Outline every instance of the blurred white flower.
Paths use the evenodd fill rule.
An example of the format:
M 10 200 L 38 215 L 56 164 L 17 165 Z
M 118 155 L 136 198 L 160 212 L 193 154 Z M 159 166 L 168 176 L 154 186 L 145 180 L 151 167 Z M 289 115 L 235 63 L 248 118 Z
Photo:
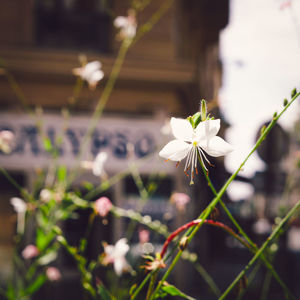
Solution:
M 55 267 L 48 267 L 46 270 L 46 274 L 47 278 L 51 281 L 57 281 L 61 279 L 61 272 Z
M 80 77 L 84 80 L 88 82 L 89 86 L 91 89 L 95 89 L 98 82 L 104 77 L 104 73 L 101 69 L 102 64 L 98 61 L 94 61 L 92 62 L 87 63 L 82 67 L 73 69 L 73 74 Z
M 104 217 L 108 214 L 112 207 L 112 204 L 110 200 L 106 197 L 101 197 L 95 201 L 94 206 L 96 212 L 102 217 Z
M 27 208 L 27 205 L 25 201 L 17 197 L 14 197 L 10 199 L 10 202 L 17 214 L 17 232 L 18 234 L 22 234 L 24 233 L 25 223 L 25 216 Z
M 24 259 L 30 259 L 35 257 L 39 255 L 39 251 L 37 247 L 34 245 L 30 244 L 26 246 L 22 252 L 22 255 Z
M 40 198 L 42 202 L 46 202 L 45 203 L 50 201 L 52 197 L 52 194 L 50 190 L 46 189 L 42 189 L 40 193 Z
M 105 152 L 99 152 L 95 158 L 94 161 L 82 161 L 81 163 L 81 167 L 88 170 L 92 170 L 92 171 L 95 176 L 99 176 L 104 177 L 106 176 L 106 171 L 105 173 L 104 165 L 108 157 L 108 154 Z
M 112 263 L 114 264 L 114 269 L 117 275 L 120 276 L 124 271 L 128 271 L 131 268 L 127 261 L 125 257 L 127 253 L 129 250 L 129 245 L 127 244 L 127 240 L 126 238 L 122 238 L 114 245 L 104 245 L 104 249 L 105 255 L 103 261 L 102 261 L 104 265 L 106 265 Z
M 194 129 L 189 121 L 185 119 L 175 118 L 171 118 L 171 122 L 170 122 L 173 134 L 176 139 L 173 140 L 166 145 L 159 153 L 160 156 L 169 160 L 177 161 L 179 162 L 186 157 L 187 158 L 184 170 L 186 172 L 191 167 L 191 180 L 190 184 L 193 184 L 194 172 L 195 169 L 197 174 L 197 169 L 198 153 L 205 169 L 207 170 L 204 161 L 210 164 L 210 163 L 205 154 L 204 151 L 211 156 L 217 157 L 225 155 L 233 150 L 232 146 L 226 142 L 221 137 L 216 136 L 220 128 L 220 119 L 215 120 L 209 119 L 202 122 Z
M 170 201 L 173 203 L 175 203 L 176 207 L 179 211 L 185 211 L 186 204 L 190 202 L 190 198 L 187 194 L 183 193 L 173 193 L 171 196 Z
M 129 10 L 128 15 L 127 17 L 122 16 L 118 16 L 114 21 L 114 26 L 119 29 L 120 29 L 118 36 L 119 39 L 122 40 L 127 38 L 130 39 L 134 38 L 136 34 L 137 24 L 137 23 L 134 10 Z
M 15 137 L 14 133 L 8 130 L 4 130 L 0 131 L 0 150 L 5 153 L 10 153 L 12 149 L 12 147 Z
M 93 164 L 93 168 L 92 170 L 94 175 L 96 176 L 100 176 L 104 174 L 105 174 L 104 165 L 108 157 L 107 153 L 105 152 L 100 152 L 96 157 Z

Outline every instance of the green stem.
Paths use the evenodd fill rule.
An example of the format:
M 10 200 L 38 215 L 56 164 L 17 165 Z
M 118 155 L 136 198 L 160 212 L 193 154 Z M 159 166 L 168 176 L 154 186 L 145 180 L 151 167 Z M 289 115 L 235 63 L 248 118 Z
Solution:
M 270 271 L 267 271 L 266 275 L 265 276 L 262 292 L 260 300 L 267 300 L 267 297 L 270 286 L 271 281 L 272 277 L 272 275 Z
M 149 300 L 154 288 L 158 273 L 158 270 L 155 270 L 157 271 L 152 274 L 148 289 L 146 297 L 146 300 Z
M 291 216 L 299 209 L 300 205 L 300 201 L 298 201 L 283 219 L 259 249 L 254 256 L 247 265 L 239 274 L 226 290 L 219 299 L 220 300 L 225 299 L 226 297 L 231 291 L 234 287 L 244 275 L 252 266 L 260 256 L 267 247 L 277 235 L 280 231 L 281 229 L 286 223 Z M 286 293 L 286 297 L 289 299 L 294 299 L 293 295 L 287 294 Z
M 96 127 L 98 123 L 99 118 L 102 116 L 103 110 L 107 103 L 114 87 L 124 61 L 126 55 L 129 48 L 131 44 L 128 40 L 124 40 L 121 45 L 119 52 L 106 85 L 96 107 L 90 123 L 86 134 L 83 139 L 82 144 L 80 148 L 80 152 L 76 160 L 76 164 L 73 172 L 70 174 L 69 185 L 75 178 L 79 168 L 79 163 L 85 151 L 88 142 Z
M 236 177 L 247 161 L 260 145 L 266 137 L 278 120 L 287 109 L 296 99 L 300 94 L 300 93 L 296 93 L 292 98 L 282 110 L 280 114 L 274 115 L 271 123 L 262 132 L 260 137 L 250 152 L 243 161 L 235 172 L 234 172 L 223 186 L 217 195 L 202 213 L 200 214 L 199 219 L 203 219 L 193 230 L 189 236 L 189 243 L 201 227 L 204 222 L 210 214 L 216 205 L 220 202 L 221 198 L 231 183 Z M 162 279 L 157 286 L 150 300 L 154 299 L 155 294 L 159 291 L 163 283 L 169 276 L 171 272 L 180 258 L 182 254 L 182 252 L 180 249 L 178 253 L 175 257 L 173 261 L 164 275 Z M 253 257 L 260 257 L 257 254 Z
M 258 250 L 258 249 L 257 245 L 253 242 L 238 223 L 226 206 L 224 202 L 220 198 L 220 204 L 233 224 L 235 225 L 239 232 L 245 239 L 249 244 L 252 247 L 247 247 L 251 252 L 255 254 Z M 264 255 L 261 255 L 260 259 L 262 260 L 273 276 L 278 282 L 283 289 L 284 289 L 285 293 L 291 294 L 291 293 L 285 283 L 283 282 L 271 263 L 270 263 Z M 215 196 L 217 196 L 217 193 L 202 163 L 200 157 L 199 161 L 207 181 L 211 189 Z M 199 152 L 198 155 L 199 156 Z
M 148 274 L 144 279 L 140 285 L 138 286 L 133 294 L 130 299 L 132 300 L 136 299 L 136 298 L 140 292 L 156 271 L 157 270 L 154 270 Z

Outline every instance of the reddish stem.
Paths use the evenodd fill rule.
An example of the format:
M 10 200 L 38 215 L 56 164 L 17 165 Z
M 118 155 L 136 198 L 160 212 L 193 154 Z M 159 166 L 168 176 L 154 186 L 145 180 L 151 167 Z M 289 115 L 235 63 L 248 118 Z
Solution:
M 201 219 L 197 219 L 185 224 L 177 229 L 169 235 L 164 244 L 160 254 L 162 259 L 165 254 L 169 245 L 173 239 L 183 231 L 202 222 L 202 220 Z M 227 232 L 234 237 L 239 240 L 239 242 L 243 244 L 243 245 L 251 250 L 253 250 L 253 248 L 245 241 L 238 235 L 228 226 L 220 222 L 215 221 L 211 220 L 204 220 L 203 224 L 206 224 L 221 228 L 222 229 Z

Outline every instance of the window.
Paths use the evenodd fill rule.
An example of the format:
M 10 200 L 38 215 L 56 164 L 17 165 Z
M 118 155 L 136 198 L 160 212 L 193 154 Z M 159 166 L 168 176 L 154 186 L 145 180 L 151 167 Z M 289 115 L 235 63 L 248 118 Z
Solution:
M 107 1 L 101 0 L 37 0 L 35 4 L 35 40 L 37 45 L 41 47 L 47 47 L 71 49 L 82 50 L 93 50 L 107 54 L 110 50 L 110 40 L 111 20 L 108 12 Z

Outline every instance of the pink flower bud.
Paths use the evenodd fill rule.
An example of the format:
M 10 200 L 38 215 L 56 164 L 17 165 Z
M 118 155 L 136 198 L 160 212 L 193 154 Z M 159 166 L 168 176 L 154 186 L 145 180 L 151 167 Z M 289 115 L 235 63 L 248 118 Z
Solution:
M 185 209 L 186 204 L 190 202 L 190 198 L 187 194 L 183 193 L 173 193 L 171 197 L 171 202 L 175 203 L 176 207 L 179 211 L 184 211 Z
M 46 271 L 46 275 L 49 280 L 52 281 L 58 281 L 61 277 L 61 272 L 55 267 L 48 267 Z
M 149 242 L 149 240 L 150 232 L 148 230 L 144 229 L 143 229 L 139 231 L 139 242 L 142 244 Z
M 106 197 L 102 197 L 95 201 L 95 202 L 94 206 L 95 210 L 101 217 L 105 217 L 108 214 L 112 207 L 112 204 L 110 200 Z
M 35 257 L 39 255 L 39 251 L 37 247 L 34 245 L 30 244 L 26 246 L 22 252 L 22 255 L 24 259 L 30 259 Z

